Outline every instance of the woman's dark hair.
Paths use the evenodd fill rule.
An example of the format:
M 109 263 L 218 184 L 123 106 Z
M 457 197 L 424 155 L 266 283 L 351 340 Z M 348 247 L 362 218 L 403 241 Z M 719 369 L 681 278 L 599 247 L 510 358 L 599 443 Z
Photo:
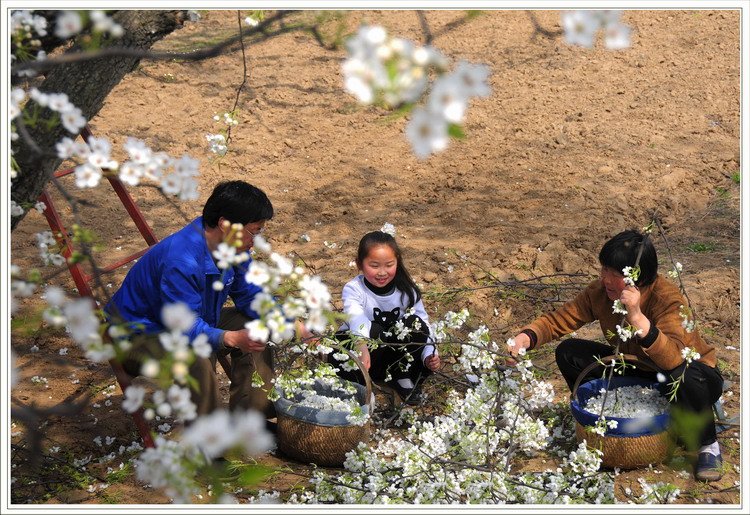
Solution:
M 273 217 L 273 206 L 264 192 L 258 188 L 246 182 L 237 180 L 238 181 L 225 181 L 218 184 L 213 191 L 203 208 L 203 226 L 212 228 L 217 226 L 220 218 L 224 218 L 230 222 L 245 225 L 249 223 L 268 220 Z
M 599 260 L 602 265 L 613 269 L 621 273 L 625 267 L 635 267 L 640 245 L 645 241 L 639 263 L 640 271 L 639 279 L 635 282 L 638 287 L 643 287 L 651 284 L 657 279 L 658 263 L 656 251 L 650 238 L 646 238 L 636 230 L 628 230 L 618 234 L 605 243 L 599 254 Z
M 400 249 L 393 236 L 387 233 L 379 231 L 375 231 L 369 233 L 362 237 L 359 244 L 357 255 L 357 263 L 360 268 L 372 248 L 379 245 L 388 245 L 393 251 L 397 261 L 397 266 L 395 275 L 393 282 L 395 287 L 408 297 L 410 307 L 414 306 L 421 298 L 421 292 L 407 270 L 404 263 Z

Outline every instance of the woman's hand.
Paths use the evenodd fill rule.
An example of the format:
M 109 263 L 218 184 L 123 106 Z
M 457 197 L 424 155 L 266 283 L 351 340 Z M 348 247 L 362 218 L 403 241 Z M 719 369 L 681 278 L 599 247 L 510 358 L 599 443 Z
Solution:
M 506 363 L 511 366 L 515 366 L 516 362 L 515 358 L 519 356 L 520 352 L 523 352 L 531 346 L 531 342 L 530 337 L 524 333 L 520 333 L 513 338 L 514 345 L 509 345 L 508 349 L 512 357 L 511 359 L 506 360 Z
M 630 322 L 630 316 L 635 316 L 641 313 L 640 306 L 640 301 L 641 295 L 639 289 L 634 286 L 628 285 L 623 289 L 619 300 L 625 307 L 628 313 L 628 319 Z
M 626 319 L 628 323 L 635 327 L 638 331 L 638 336 L 642 338 L 647 335 L 651 327 L 651 323 L 645 315 L 641 312 L 640 305 L 641 295 L 639 289 L 634 286 L 628 285 L 623 290 L 619 299 L 627 311 Z
M 432 354 L 424 359 L 424 364 L 430 371 L 435 372 L 440 369 L 440 365 L 441 365 L 439 356 L 436 354 Z

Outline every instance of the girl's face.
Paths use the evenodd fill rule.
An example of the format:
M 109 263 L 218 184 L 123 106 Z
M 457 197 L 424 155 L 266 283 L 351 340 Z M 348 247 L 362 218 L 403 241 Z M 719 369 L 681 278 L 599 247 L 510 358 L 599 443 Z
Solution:
M 621 272 L 606 266 L 602 266 L 600 274 L 609 299 L 614 301 L 619 299 L 626 286 L 625 277 Z
M 385 287 L 394 279 L 397 267 L 397 258 L 394 251 L 389 245 L 383 244 L 372 246 L 366 257 L 358 265 L 359 270 L 363 273 L 368 282 L 378 287 Z

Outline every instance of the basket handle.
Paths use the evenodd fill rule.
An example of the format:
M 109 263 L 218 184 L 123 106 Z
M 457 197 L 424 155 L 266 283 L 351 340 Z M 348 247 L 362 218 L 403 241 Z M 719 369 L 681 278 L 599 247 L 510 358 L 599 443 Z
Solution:
M 608 362 L 612 362 L 621 359 L 634 362 L 652 371 L 657 372 L 660 370 L 654 363 L 649 360 L 645 360 L 631 354 L 622 354 L 620 355 L 612 355 L 601 358 L 601 361 Z M 580 384 L 584 377 L 593 369 L 601 365 L 597 360 L 584 368 L 577 378 L 571 391 L 570 398 L 572 402 L 576 399 L 575 395 Z
M 346 349 L 345 350 L 353 360 L 358 367 L 363 376 L 365 380 L 366 392 L 366 399 L 365 401 L 367 405 L 371 402 L 372 392 L 372 384 L 371 379 L 367 370 L 364 366 L 362 362 L 356 352 L 352 350 Z

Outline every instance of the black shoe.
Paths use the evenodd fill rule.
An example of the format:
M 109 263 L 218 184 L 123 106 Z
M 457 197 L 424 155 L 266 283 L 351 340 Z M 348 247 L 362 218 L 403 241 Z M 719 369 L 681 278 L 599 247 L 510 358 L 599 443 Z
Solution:
M 405 403 L 412 406 L 416 406 L 420 404 L 421 396 L 417 388 L 406 388 L 401 386 L 396 380 L 385 383 L 390 387 L 395 390 L 403 401 Z
M 721 455 L 716 456 L 708 452 L 698 453 L 698 460 L 695 475 L 695 479 L 701 481 L 717 481 L 721 479 L 723 475 L 723 460 Z

